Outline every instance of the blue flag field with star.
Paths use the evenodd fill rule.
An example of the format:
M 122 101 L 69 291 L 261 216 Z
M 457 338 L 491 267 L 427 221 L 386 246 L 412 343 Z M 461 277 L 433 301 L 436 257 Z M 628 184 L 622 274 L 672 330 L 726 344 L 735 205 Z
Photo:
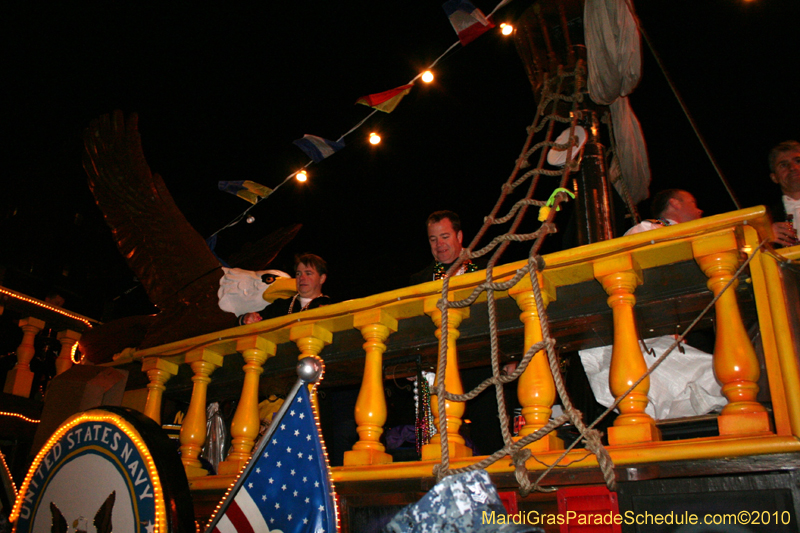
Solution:
M 335 495 L 325 450 L 314 413 L 309 388 L 305 382 L 298 381 L 280 411 L 274 418 L 269 430 L 206 530 L 207 533 L 239 533 L 279 531 L 283 533 L 332 533 L 338 531 L 338 521 L 335 503 Z

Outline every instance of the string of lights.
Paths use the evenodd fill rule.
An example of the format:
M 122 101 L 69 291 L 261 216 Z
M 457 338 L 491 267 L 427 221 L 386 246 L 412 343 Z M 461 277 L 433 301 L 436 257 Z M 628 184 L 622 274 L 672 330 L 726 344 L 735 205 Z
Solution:
M 51 305 L 43 301 L 22 294 L 4 287 L 0 287 L 0 294 L 23 302 L 28 303 L 59 314 L 68 318 L 81 322 L 90 328 L 93 327 L 92 320 L 80 315 L 68 311 L 56 306 Z
M 78 348 L 78 343 L 74 343 L 71 349 L 70 358 L 70 359 L 73 364 L 79 364 L 82 362 L 83 358 L 83 354 L 82 353 L 80 358 L 76 360 L 75 356 L 77 352 Z
M 15 417 L 20 419 L 26 422 L 37 424 L 40 423 L 40 420 L 32 419 L 18 413 L 10 412 L 4 412 L 0 411 L 0 416 L 4 416 Z
M 270 197 L 281 187 L 293 178 L 300 182 L 308 181 L 309 175 L 306 169 L 315 162 L 311 160 L 300 169 L 290 174 L 285 178 L 265 196 L 260 197 L 232 220 L 210 235 L 207 239 L 211 239 L 222 231 L 235 225 L 244 219 L 249 224 L 255 222 L 255 217 L 250 215 L 250 211 L 263 201 Z M 466 43 L 460 40 L 455 42 L 442 53 L 424 70 L 418 74 L 404 86 L 413 86 L 420 79 L 425 83 L 431 83 L 435 78 L 433 68 L 460 44 L 466 47 Z M 374 115 L 380 110 L 376 107 L 365 117 L 349 130 L 340 136 L 336 142 L 342 142 L 345 137 L 358 130 Z M 498 25 L 501 36 L 509 36 L 515 31 L 511 24 L 504 22 Z M 380 144 L 382 140 L 380 135 L 373 131 L 368 134 L 368 142 L 374 146 Z M 501 0 L 485 19 L 491 20 L 496 11 L 512 1 L 510 0 Z
M 4 454 L 0 451 L 0 466 L 4 469 L 6 477 L 10 481 L 13 494 L 15 498 L 17 494 L 17 488 L 12 476 L 9 468 L 6 462 Z

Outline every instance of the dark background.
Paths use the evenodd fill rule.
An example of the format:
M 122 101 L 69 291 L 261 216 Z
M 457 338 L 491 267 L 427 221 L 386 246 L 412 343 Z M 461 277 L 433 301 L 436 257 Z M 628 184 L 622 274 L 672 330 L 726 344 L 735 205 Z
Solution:
M 308 133 L 335 140 L 371 111 L 354 103 L 358 97 L 404 85 L 457 40 L 439 2 L 348 2 L 247 3 L 236 5 L 166 2 L 154 7 L 132 2 L 86 2 L 57 5 L 9 2 L 0 7 L 4 90 L 0 204 L 0 284 L 42 298 L 53 288 L 68 298 L 65 307 L 99 320 L 149 311 L 146 296 L 117 250 L 88 189 L 81 163 L 81 132 L 93 118 L 116 109 L 139 113 L 144 152 L 152 169 L 162 175 L 181 210 L 202 236 L 209 236 L 250 205 L 217 189 L 218 180 L 251 180 L 273 187 L 308 160 L 291 142 Z M 304 185 L 292 181 L 254 209 L 255 223 L 239 224 L 220 233 L 217 251 L 223 257 L 281 226 L 300 221 L 305 227 L 274 265 L 290 271 L 293 253 L 311 251 L 328 259 L 330 271 L 326 292 L 338 301 L 397 287 L 431 260 L 424 232 L 424 218 L 433 210 L 447 208 L 459 211 L 469 240 L 493 206 L 523 144 L 535 107 L 532 91 L 512 39 L 493 31 L 447 56 L 437 67 L 433 85 L 418 84 L 392 114 L 379 113 L 346 139 L 347 148 L 309 169 L 312 178 Z M 634 2 L 644 26 L 743 207 L 776 201 L 778 189 L 768 179 L 767 151 L 780 141 L 798 137 L 798 29 L 800 3 L 795 0 L 641 0 Z M 733 210 L 733 206 L 644 42 L 644 74 L 631 100 L 647 139 L 653 177 L 651 192 L 678 186 L 693 192 L 707 215 Z M 379 131 L 385 141 L 376 148 L 366 143 L 368 132 Z M 517 0 L 498 13 L 513 15 L 528 4 Z M 478 0 L 473 3 L 488 14 L 496 4 Z M 509 249 L 507 260 L 521 258 L 524 248 Z M 549 196 L 553 186 L 543 182 L 540 196 Z

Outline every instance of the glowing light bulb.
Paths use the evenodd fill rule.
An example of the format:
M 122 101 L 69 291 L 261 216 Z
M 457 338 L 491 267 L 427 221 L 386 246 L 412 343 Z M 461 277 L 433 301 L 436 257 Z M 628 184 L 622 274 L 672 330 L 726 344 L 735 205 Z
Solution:
M 501 23 L 500 27 L 502 35 L 506 36 L 510 35 L 513 32 L 514 28 L 509 24 L 505 23 Z
M 300 170 L 296 175 L 296 179 L 301 182 L 303 182 L 307 181 L 308 177 L 308 173 L 304 170 Z
M 369 140 L 370 144 L 375 145 L 379 144 L 381 141 L 381 136 L 374 132 L 371 132 L 369 136 Z
M 248 224 L 252 224 L 255 220 L 255 217 L 251 215 L 247 217 L 246 221 Z
M 423 73 L 421 78 L 423 82 L 428 83 L 432 82 L 434 78 L 434 77 L 433 73 L 429 70 L 428 70 Z

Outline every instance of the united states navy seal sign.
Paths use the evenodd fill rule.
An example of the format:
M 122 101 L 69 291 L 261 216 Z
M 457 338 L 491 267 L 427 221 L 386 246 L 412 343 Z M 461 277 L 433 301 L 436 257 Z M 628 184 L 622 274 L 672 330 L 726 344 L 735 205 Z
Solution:
M 75 415 L 60 426 L 37 455 L 24 480 L 10 517 L 16 533 L 58 533 L 72 531 L 107 533 L 118 531 L 141 533 L 159 533 L 194 530 L 194 520 L 185 473 L 174 447 L 157 424 L 140 413 L 122 408 L 101 408 Z

